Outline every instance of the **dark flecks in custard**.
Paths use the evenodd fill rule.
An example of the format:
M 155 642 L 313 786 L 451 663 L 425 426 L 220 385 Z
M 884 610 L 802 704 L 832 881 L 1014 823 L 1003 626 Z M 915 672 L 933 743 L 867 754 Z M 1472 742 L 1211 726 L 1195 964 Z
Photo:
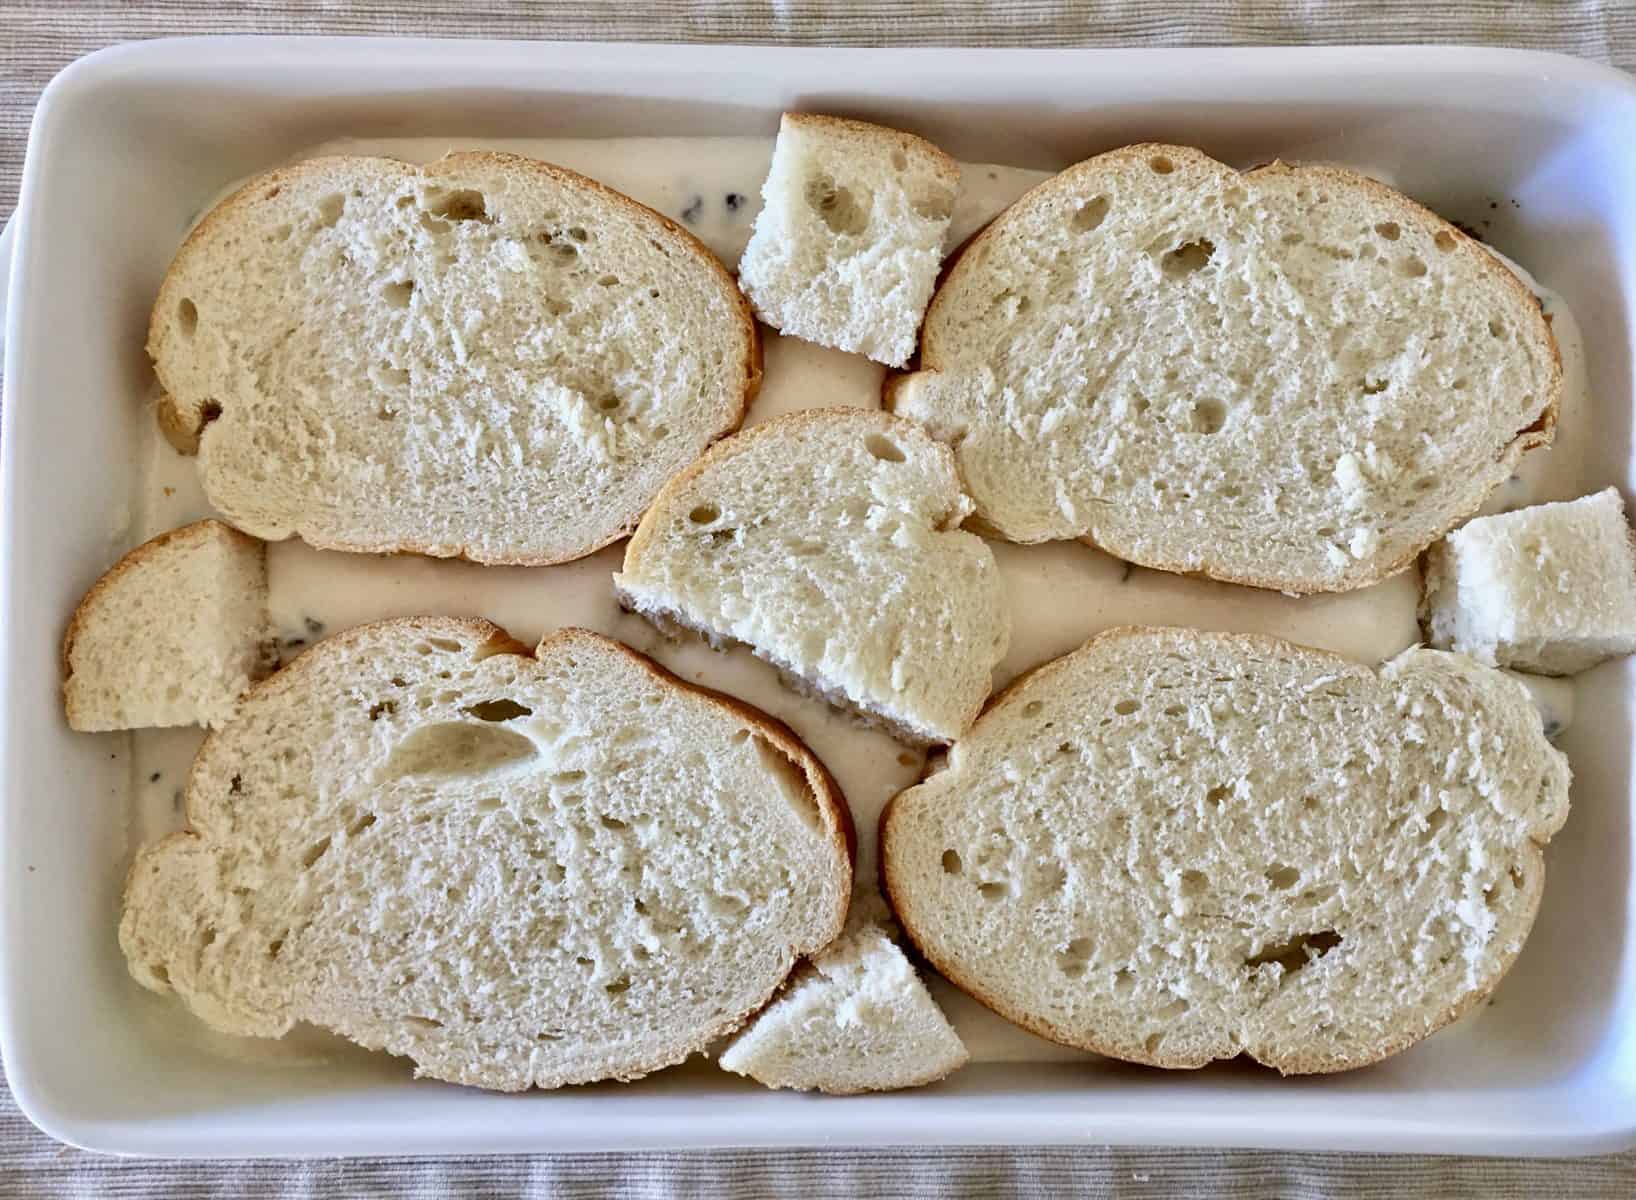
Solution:
M 322 633 L 325 627 L 323 623 L 309 616 L 304 619 L 304 625 L 308 633 L 312 635 L 317 635 Z
M 729 213 L 736 213 L 744 203 L 744 196 L 736 192 L 728 192 L 725 197 L 725 205 Z
M 694 194 L 680 213 L 681 219 L 685 222 L 691 224 L 697 223 L 702 214 L 704 202 L 702 195 Z

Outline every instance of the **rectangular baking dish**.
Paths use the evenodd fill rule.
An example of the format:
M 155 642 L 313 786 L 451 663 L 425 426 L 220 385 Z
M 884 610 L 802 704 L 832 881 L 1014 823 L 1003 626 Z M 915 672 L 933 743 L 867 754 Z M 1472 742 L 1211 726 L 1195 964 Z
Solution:
M 1131 140 L 1179 140 L 1241 165 L 1277 156 L 1375 164 L 1436 210 L 1470 225 L 1568 299 L 1583 325 L 1597 425 L 1585 477 L 1595 485 L 1636 486 L 1631 430 L 1636 313 L 1636 85 L 1618 72 L 1544 54 L 1458 48 L 1083 51 L 849 50 L 520 43 L 229 38 L 151 42 L 105 50 L 67 68 L 44 93 L 33 128 L 16 226 L 7 320 L 0 546 L 0 1047 L 13 1091 L 26 1114 L 53 1137 L 101 1151 L 198 1156 L 454 1153 L 768 1145 L 1138 1143 L 1558 1155 L 1636 1145 L 1636 928 L 1632 922 L 1632 667 L 1615 661 L 1578 680 L 1578 718 L 1563 741 L 1576 773 L 1570 823 L 1549 849 L 1545 906 L 1522 958 L 1481 1016 L 1383 1065 L 1346 1075 L 1288 1080 L 1234 1064 L 1177 1074 L 1104 1063 L 979 1063 L 924 1091 L 839 1100 L 765 1091 L 700 1062 L 637 1083 L 505 1096 L 410 1080 L 407 1064 L 361 1054 L 303 1070 L 233 1061 L 202 1049 L 196 1024 L 130 982 L 114 939 L 132 782 L 124 737 L 71 735 L 60 715 L 58 645 L 65 619 L 84 588 L 128 546 L 136 437 L 151 379 L 142 346 L 148 309 L 184 221 L 226 183 L 328 138 L 424 135 L 460 138 L 771 133 L 784 107 L 846 113 L 914 128 L 962 159 L 1052 168 Z

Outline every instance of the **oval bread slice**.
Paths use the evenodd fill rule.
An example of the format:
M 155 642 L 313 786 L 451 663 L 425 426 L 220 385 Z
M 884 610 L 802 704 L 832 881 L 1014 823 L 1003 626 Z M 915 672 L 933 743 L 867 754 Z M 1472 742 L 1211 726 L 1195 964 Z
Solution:
M 1333 167 L 1272 164 L 1242 174 L 1186 146 L 1135 145 L 1090 159 L 1041 184 L 996 218 L 959 256 L 933 300 L 923 329 L 921 370 L 890 384 L 888 406 L 929 426 L 952 445 L 981 522 L 1012 542 L 1081 538 L 1137 564 L 1298 593 L 1353 590 L 1391 575 L 1480 504 L 1529 448 L 1550 442 L 1562 383 L 1557 347 L 1538 304 L 1524 285 L 1478 243 L 1410 199 L 1364 176 Z
M 168 396 L 160 412 L 168 437 L 184 446 L 197 434 L 200 475 L 211 503 L 238 528 L 270 540 L 297 535 L 316 547 L 375 552 L 404 550 L 489 563 L 547 564 L 581 557 L 629 532 L 664 482 L 737 424 L 761 377 L 758 341 L 748 306 L 723 267 L 695 237 L 653 211 L 582 176 L 528 158 L 473 151 L 419 167 L 385 158 L 341 157 L 308 160 L 255 179 L 210 212 L 176 255 L 152 313 L 148 347 Z
M 994 555 L 980 538 L 958 527 L 971 510 L 948 450 L 915 425 L 877 411 L 850 408 L 808 410 L 767 422 L 727 440 L 666 486 L 631 540 L 615 583 L 624 604 L 664 625 L 678 624 L 717 639 L 739 641 L 829 699 L 859 712 L 904 740 L 921 743 L 951 740 L 968 728 L 989 692 L 992 672 L 1009 641 L 1009 619 Z
M 1524 687 L 1461 656 L 1412 648 L 1377 670 L 1271 638 L 1173 629 L 1115 629 L 1025 677 L 1001 696 L 950 754 L 946 768 L 893 800 L 881 822 L 884 881 L 903 928 L 938 971 L 979 1000 L 1031 1031 L 1068 1045 L 1150 1065 L 1188 1068 L 1244 1053 L 1285 1073 L 1335 1072 L 1376 1061 L 1427 1037 L 1491 992 L 1517 955 L 1536 915 L 1544 880 L 1543 845 L 1567 817 L 1568 761 L 1548 744 Z
M 223 1032 L 276 1038 L 303 1020 L 413 1060 L 420 1075 L 506 1091 L 641 1075 L 681 1060 L 734 1028 L 765 1003 L 798 959 L 827 945 L 842 931 L 851 883 L 850 826 L 843 798 L 820 763 L 784 728 L 750 707 L 685 684 L 619 643 L 576 629 L 548 635 L 532 656 L 487 622 L 417 617 L 361 627 L 323 641 L 251 693 L 232 722 L 204 742 L 186 792 L 190 828 L 141 851 L 130 873 L 119 937 L 133 976 L 151 989 L 176 992 L 196 1015 Z

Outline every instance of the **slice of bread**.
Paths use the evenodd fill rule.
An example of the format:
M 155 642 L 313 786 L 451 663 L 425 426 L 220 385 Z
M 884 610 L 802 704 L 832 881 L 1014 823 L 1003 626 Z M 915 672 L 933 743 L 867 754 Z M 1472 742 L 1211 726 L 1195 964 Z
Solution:
M 82 732 L 193 725 L 218 727 L 231 717 L 245 691 L 271 671 L 276 655 L 268 613 L 265 544 L 214 520 L 204 520 L 157 536 L 128 553 L 90 588 L 71 617 L 63 642 L 64 702 L 69 726 Z
M 917 332 L 934 288 L 961 178 L 957 163 L 928 141 L 893 129 L 829 116 L 787 112 L 783 117 L 754 230 L 739 265 L 740 282 L 760 318 L 781 332 L 826 346 L 856 352 L 891 366 L 903 366 L 914 353 Z
M 1636 652 L 1636 550 L 1620 493 L 1613 487 L 1573 501 L 1544 504 L 1472 520 L 1431 547 L 1426 560 L 1421 618 L 1431 644 L 1469 655 L 1485 663 L 1553 675 L 1574 674 L 1610 658 Z
M 908 742 L 950 741 L 970 726 L 990 688 L 991 672 L 1009 643 L 1009 621 L 995 558 L 980 538 L 957 528 L 970 510 L 949 451 L 913 424 L 870 409 L 819 409 L 783 416 L 728 439 L 665 487 L 631 541 L 615 583 L 623 604 L 662 625 L 682 625 L 715 639 L 739 641 L 834 702 L 858 711 Z
M 795 973 L 786 992 L 741 1031 L 719 1057 L 721 1067 L 772 1087 L 846 1094 L 914 1087 L 940 1080 L 967 1062 L 968 1051 L 901 951 L 879 927 L 869 925 L 846 935 Z
M 945 977 L 1004 1016 L 1051 1040 L 1139 1063 L 1184 1068 L 1245 1054 L 1286 1074 L 1340 1071 L 1390 1056 L 1438 1030 L 1490 993 L 1516 957 L 1533 922 L 1545 880 L 1542 848 L 1568 814 L 1569 764 L 1547 741 L 1524 688 L 1463 656 L 1412 648 L 1377 670 L 1271 638 L 1169 628 L 1114 630 L 1021 679 L 991 706 L 939 773 L 895 798 L 883 816 L 881 852 L 888 895 L 908 936 Z
M 168 396 L 159 417 L 174 445 L 198 433 L 199 469 L 209 501 L 238 528 L 272 540 L 295 535 L 321 548 L 466 557 L 478 562 L 544 564 L 576 559 L 628 533 L 664 482 L 738 423 L 761 378 L 754 320 L 726 270 L 691 234 L 656 213 L 588 179 L 542 162 L 495 153 L 459 153 L 423 166 L 363 157 L 312 159 L 259 177 L 212 210 L 182 246 L 165 279 L 151 319 L 148 347 Z
M 1242 174 L 1187 147 L 1139 144 L 1089 159 L 1035 188 L 992 222 L 961 254 L 933 299 L 922 334 L 921 371 L 888 384 L 888 404 L 953 444 L 982 523 L 1018 543 L 1080 537 L 1131 563 L 1297 593 L 1352 590 L 1397 573 L 1505 480 L 1525 450 L 1551 441 L 1562 380 L 1556 343 L 1532 293 L 1477 242 L 1403 195 L 1343 168 L 1273 164 Z
M 204 742 L 186 790 L 190 828 L 141 851 L 128 880 L 119 938 L 134 978 L 157 991 L 174 991 L 207 1024 L 233 1034 L 278 1037 L 303 1020 L 413 1060 L 420 1075 L 509 1091 L 640 1075 L 679 1061 L 734 1029 L 767 1001 L 798 959 L 825 946 L 842 931 L 851 881 L 851 831 L 844 801 L 822 765 L 783 727 L 748 706 L 685 684 L 621 644 L 578 629 L 549 634 L 533 654 L 484 621 L 413 617 L 356 628 L 317 644 L 249 695 L 235 720 Z

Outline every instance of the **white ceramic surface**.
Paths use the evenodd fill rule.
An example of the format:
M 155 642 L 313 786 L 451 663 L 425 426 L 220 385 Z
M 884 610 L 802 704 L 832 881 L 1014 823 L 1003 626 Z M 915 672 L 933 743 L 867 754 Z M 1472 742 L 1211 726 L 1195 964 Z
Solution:
M 1585 467 L 1586 486 L 1636 483 L 1631 430 L 1636 284 L 1636 87 L 1621 74 L 1556 56 L 1460 48 L 1146 51 L 816 50 L 305 39 L 152 42 L 103 52 L 69 67 L 41 99 L 26 166 L 10 282 L 0 488 L 0 1044 L 13 1090 L 27 1114 L 54 1136 L 99 1150 L 196 1155 L 462 1152 L 766 1144 L 1023 1143 L 1114 1142 L 1503 1153 L 1577 1153 L 1636 1143 L 1636 979 L 1632 976 L 1631 665 L 1614 662 L 1578 680 L 1578 715 L 1564 742 L 1576 772 L 1573 816 L 1548 853 L 1550 884 L 1534 936 L 1490 1008 L 1393 1061 L 1345 1076 L 1292 1080 L 1232 1063 L 1193 1073 L 1163 1073 L 1109 1063 L 983 1062 L 921 1092 L 839 1100 L 770 1093 L 700 1062 L 640 1082 L 504 1097 L 410 1079 L 401 1061 L 326 1050 L 319 1064 L 224 1055 L 175 1004 L 142 993 L 127 977 L 113 937 L 134 782 L 128 737 L 71 735 L 60 717 L 57 648 L 65 618 L 82 590 L 129 545 L 150 370 L 141 348 L 149 303 L 185 222 L 225 183 L 330 138 L 767 134 L 786 106 L 841 112 L 907 125 L 964 159 L 1050 168 L 1134 139 L 1184 140 L 1240 164 L 1278 155 L 1371 164 L 1438 210 L 1473 227 L 1568 300 L 1584 329 L 1596 431 Z

